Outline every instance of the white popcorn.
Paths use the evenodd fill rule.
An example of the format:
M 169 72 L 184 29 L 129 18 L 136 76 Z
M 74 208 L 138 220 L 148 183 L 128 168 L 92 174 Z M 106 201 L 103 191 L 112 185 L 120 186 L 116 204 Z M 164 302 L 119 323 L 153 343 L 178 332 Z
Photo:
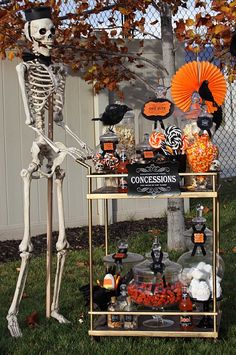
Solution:
M 196 269 L 192 271 L 192 277 L 197 280 L 203 279 L 204 278 L 205 280 L 205 274 L 200 270 L 196 268 Z
M 200 280 L 193 279 L 190 284 L 189 288 L 189 292 L 193 298 L 199 301 L 205 301 L 209 299 L 210 295 L 210 290 L 208 286 L 207 282 L 203 281 L 198 281 Z
M 208 265 L 204 262 L 199 262 L 197 266 L 195 267 L 200 270 L 204 270 L 206 265 Z

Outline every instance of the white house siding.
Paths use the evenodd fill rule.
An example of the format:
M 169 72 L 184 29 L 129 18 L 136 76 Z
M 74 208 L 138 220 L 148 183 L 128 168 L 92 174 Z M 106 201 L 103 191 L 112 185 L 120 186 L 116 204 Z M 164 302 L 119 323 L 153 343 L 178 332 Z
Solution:
M 31 160 L 30 150 L 34 136 L 33 131 L 24 124 L 25 118 L 15 67 L 18 61 L 0 61 L 0 165 L 1 169 L 0 178 L 0 240 L 21 238 L 23 231 L 23 186 L 20 172 L 23 168 L 27 168 Z M 67 124 L 77 133 L 79 137 L 93 147 L 98 143 L 98 137 L 102 130 L 102 125 L 91 121 L 91 117 L 96 117 L 103 112 L 108 102 L 108 97 L 105 93 L 94 97 L 90 86 L 77 76 L 69 74 L 66 85 L 66 96 L 64 112 L 64 118 Z M 66 177 L 64 183 L 64 199 L 66 227 L 73 227 L 87 224 L 87 207 L 86 194 L 87 186 L 86 175 L 87 171 L 68 157 L 63 165 L 66 171 Z M 109 203 L 110 218 L 113 210 L 115 216 L 114 220 L 136 219 L 163 215 L 166 208 L 166 201 L 144 200 L 140 201 L 136 200 L 120 200 L 116 203 Z M 31 198 L 31 234 L 35 235 L 46 231 L 47 183 L 46 179 L 32 181 Z M 125 88 L 125 101 L 135 109 L 136 121 L 138 127 L 138 116 L 142 104 L 149 94 L 141 82 L 137 81 L 133 87 L 129 85 Z M 143 54 L 157 62 L 161 59 L 160 48 L 155 41 L 148 41 Z M 54 140 L 64 142 L 69 146 L 76 146 L 76 142 L 60 128 L 55 125 L 54 132 Z M 94 202 L 94 223 L 103 223 L 103 202 Z M 54 193 L 54 230 L 57 230 L 57 208 L 55 199 L 56 193 Z M 148 81 L 156 76 L 155 70 L 149 68 L 147 72 Z
M 34 136 L 34 132 L 24 124 L 25 118 L 15 67 L 18 62 L 0 61 L 0 164 L 1 168 L 0 181 L 0 240 L 15 238 L 21 238 L 23 230 L 23 186 L 20 172 L 23 168 L 27 168 L 31 160 L 30 150 Z M 93 147 L 94 137 L 94 125 L 91 119 L 93 116 L 94 107 L 93 106 L 94 102 L 91 88 L 77 76 L 68 76 L 66 86 L 66 101 L 64 111 L 64 118 L 68 125 L 86 142 Z M 76 163 L 69 157 L 62 166 L 66 171 L 66 177 L 64 181 L 64 200 L 66 224 L 67 227 L 87 224 L 86 183 L 86 170 Z M 47 182 L 45 178 L 40 180 L 32 180 L 31 199 L 31 215 L 32 235 L 45 232 L 46 228 L 47 188 Z M 57 141 L 65 142 L 67 146 L 76 146 L 77 143 L 70 137 L 59 127 L 54 127 L 54 139 Z M 55 202 L 56 190 L 54 196 L 54 229 L 57 230 L 57 206 Z M 97 222 L 95 208 L 95 223 Z

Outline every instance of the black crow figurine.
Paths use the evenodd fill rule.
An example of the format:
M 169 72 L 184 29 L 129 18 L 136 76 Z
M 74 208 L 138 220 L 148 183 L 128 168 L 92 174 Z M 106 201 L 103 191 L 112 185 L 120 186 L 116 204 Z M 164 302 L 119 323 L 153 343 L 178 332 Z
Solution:
M 127 111 L 129 111 L 133 110 L 126 105 L 124 104 L 111 104 L 106 107 L 105 111 L 100 118 L 94 118 L 91 120 L 96 121 L 100 121 L 102 122 L 104 126 L 112 126 L 117 124 L 122 120 L 124 116 Z
M 213 95 L 208 86 L 209 84 L 210 83 L 206 80 L 204 80 L 201 85 L 198 91 L 199 94 L 202 99 L 203 100 L 212 102 L 215 107 L 219 107 L 219 106 L 215 101 Z
M 230 45 L 230 52 L 232 56 L 236 56 L 236 32 L 232 37 Z
M 213 121 L 215 124 L 215 131 L 217 131 L 217 130 L 220 126 L 222 122 L 223 118 L 223 115 L 222 108 L 220 107 L 217 109 L 218 110 L 212 113 L 213 117 Z

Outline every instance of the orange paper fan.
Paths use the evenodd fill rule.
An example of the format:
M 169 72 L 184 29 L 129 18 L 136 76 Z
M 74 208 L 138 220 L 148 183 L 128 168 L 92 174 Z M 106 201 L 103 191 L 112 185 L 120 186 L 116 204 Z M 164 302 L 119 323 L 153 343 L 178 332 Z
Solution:
M 225 97 L 227 88 L 225 79 L 219 68 L 209 62 L 205 61 L 200 62 L 196 61 L 193 61 L 182 66 L 176 73 L 172 79 L 171 88 L 171 92 L 172 98 L 177 107 L 186 112 L 190 109 L 191 101 L 191 97 L 194 91 L 198 91 L 200 87 L 204 80 L 208 81 L 208 86 L 213 96 L 216 103 L 220 106 L 223 104 Z M 213 103 L 209 101 L 205 101 L 209 113 L 211 113 L 217 110 L 217 107 L 213 105 Z

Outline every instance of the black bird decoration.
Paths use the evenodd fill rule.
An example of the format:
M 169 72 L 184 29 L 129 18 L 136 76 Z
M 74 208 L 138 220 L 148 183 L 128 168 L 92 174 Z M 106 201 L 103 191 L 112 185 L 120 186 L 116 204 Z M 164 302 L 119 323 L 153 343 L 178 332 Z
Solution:
M 236 56 L 236 32 L 232 37 L 230 45 L 230 52 L 232 56 Z
M 215 107 L 219 108 L 219 106 L 214 99 L 214 98 L 211 91 L 208 86 L 209 84 L 208 80 L 204 80 L 201 85 L 198 91 L 199 94 L 203 101 L 208 101 L 212 102 Z
M 106 107 L 105 111 L 100 118 L 94 118 L 91 120 L 96 121 L 100 121 L 102 122 L 104 126 L 112 126 L 118 124 L 123 118 L 126 112 L 131 111 L 133 110 L 126 105 L 124 104 L 111 104 Z
M 218 110 L 212 113 L 213 117 L 213 121 L 215 124 L 215 131 L 217 131 L 217 130 L 220 126 L 223 120 L 223 114 L 222 107 L 220 107 L 217 109 Z

